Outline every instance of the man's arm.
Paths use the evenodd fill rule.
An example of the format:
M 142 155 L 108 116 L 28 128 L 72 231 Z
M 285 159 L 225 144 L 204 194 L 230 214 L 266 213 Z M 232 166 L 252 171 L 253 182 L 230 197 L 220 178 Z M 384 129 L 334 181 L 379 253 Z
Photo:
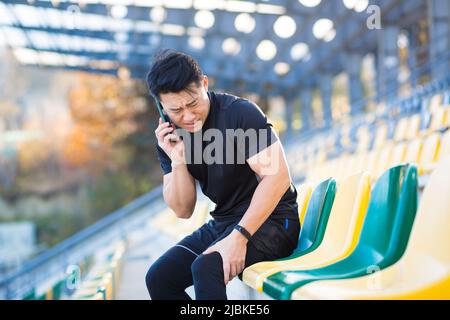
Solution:
M 248 159 L 247 162 L 251 168 L 261 179 L 254 193 L 250 204 L 246 212 L 240 221 L 239 224 L 245 228 L 253 235 L 270 215 L 273 211 L 283 195 L 287 190 L 291 184 L 291 180 L 286 160 L 282 146 L 280 142 L 276 142 Z M 204 254 L 210 253 L 216 251 L 220 253 L 223 259 L 224 275 L 224 280 L 225 284 L 244 269 L 245 265 L 246 246 L 248 241 L 238 230 L 234 230 L 225 238 L 206 250 Z
M 253 235 L 265 221 L 273 211 L 286 191 L 289 187 L 291 183 L 291 179 L 286 159 L 281 143 L 277 141 L 270 146 L 247 160 L 250 167 L 261 179 L 255 191 L 248 209 L 242 218 L 239 224 L 249 231 Z
M 163 176 L 163 195 L 164 199 L 170 208 L 174 211 L 178 218 L 187 219 L 191 217 L 195 207 L 196 199 L 196 194 L 195 181 L 188 171 L 185 164 L 180 164 L 174 165 L 172 162 L 172 172 L 168 173 Z
M 164 199 L 168 205 L 175 213 L 177 217 L 187 219 L 191 217 L 195 207 L 196 199 L 196 194 L 195 181 L 188 171 L 185 161 L 185 147 L 183 142 L 174 132 L 174 126 L 169 126 L 168 122 L 163 122 L 159 118 L 159 125 L 155 131 L 158 142 L 158 146 L 164 151 L 160 153 L 163 169 L 165 173 L 163 179 L 163 195 Z

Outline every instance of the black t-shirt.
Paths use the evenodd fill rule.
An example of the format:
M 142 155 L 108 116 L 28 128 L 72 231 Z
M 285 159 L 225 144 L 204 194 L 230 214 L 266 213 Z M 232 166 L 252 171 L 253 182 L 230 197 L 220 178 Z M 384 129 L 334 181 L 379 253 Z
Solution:
M 187 163 L 187 168 L 190 174 L 198 181 L 203 192 L 208 198 L 216 204 L 215 210 L 210 213 L 215 219 L 236 219 L 243 216 L 249 206 L 255 190 L 259 182 L 258 177 L 243 158 L 246 160 L 278 140 L 272 129 L 272 124 L 268 122 L 265 115 L 257 105 L 247 99 L 224 93 L 216 93 L 208 90 L 208 96 L 210 100 L 210 111 L 201 130 L 196 133 L 189 133 L 183 130 L 183 140 L 185 144 L 185 151 L 187 159 L 191 155 L 191 159 Z M 232 138 L 223 143 L 222 157 L 215 152 L 218 148 L 209 153 L 216 159 L 215 164 L 202 156 L 205 150 L 215 139 L 214 135 L 209 136 L 205 135 L 206 130 L 213 128 L 226 137 L 230 129 L 241 129 L 245 131 L 249 129 L 267 129 L 258 131 L 260 134 L 255 135 L 258 143 L 239 143 L 237 138 Z M 278 204 L 271 216 L 276 217 L 290 217 L 298 212 L 297 197 L 297 191 L 292 183 Z M 171 161 L 167 154 L 157 145 L 157 152 L 164 174 L 171 172 Z M 186 136 L 192 139 L 187 143 Z M 232 156 L 227 160 L 227 154 Z M 201 150 L 197 147 L 201 145 Z M 196 154 L 201 156 L 196 158 Z M 210 145 L 209 150 L 213 149 Z

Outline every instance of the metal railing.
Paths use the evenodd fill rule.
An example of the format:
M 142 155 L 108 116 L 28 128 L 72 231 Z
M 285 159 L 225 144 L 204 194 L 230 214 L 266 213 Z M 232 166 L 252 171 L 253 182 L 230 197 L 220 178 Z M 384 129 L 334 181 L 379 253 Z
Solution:
M 100 248 L 110 244 L 115 241 L 124 238 L 126 234 L 140 227 L 144 224 L 155 214 L 166 207 L 162 197 L 162 186 L 159 186 L 150 192 L 140 197 L 123 207 L 113 212 L 104 218 L 77 233 L 22 265 L 18 270 L 12 272 L 0 280 L 0 299 L 21 299 L 24 295 L 52 279 L 65 278 L 67 267 L 71 265 L 77 265 L 84 259 L 94 254 Z

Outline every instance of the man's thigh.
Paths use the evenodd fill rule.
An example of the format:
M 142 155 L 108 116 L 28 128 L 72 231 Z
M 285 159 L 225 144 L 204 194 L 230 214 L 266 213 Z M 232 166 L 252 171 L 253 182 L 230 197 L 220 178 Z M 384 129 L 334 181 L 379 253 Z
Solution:
M 192 254 L 196 257 L 198 256 L 221 237 L 226 229 L 226 225 L 218 222 L 211 220 L 206 223 L 189 235 L 180 240 L 175 246 L 182 248 Z

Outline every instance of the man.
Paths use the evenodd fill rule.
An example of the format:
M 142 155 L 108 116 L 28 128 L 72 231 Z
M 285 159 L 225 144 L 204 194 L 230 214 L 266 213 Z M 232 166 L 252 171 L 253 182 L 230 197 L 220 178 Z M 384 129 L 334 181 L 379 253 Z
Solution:
M 216 204 L 215 210 L 210 213 L 213 219 L 179 242 L 160 257 L 150 268 L 146 276 L 146 285 L 152 299 L 191 299 L 184 289 L 194 284 L 196 299 L 226 299 L 226 284 L 237 275 L 241 278 L 244 268 L 257 262 L 277 259 L 290 255 L 296 247 L 300 230 L 296 190 L 292 183 L 282 146 L 266 117 L 257 105 L 247 100 L 233 95 L 208 91 L 208 80 L 195 60 L 184 53 L 166 50 L 157 56 L 147 77 L 147 81 L 151 94 L 159 101 L 172 124 L 160 121 L 155 133 L 158 141 L 157 150 L 163 172 L 163 195 L 166 202 L 179 218 L 187 219 L 191 217 L 196 203 L 195 179 L 199 182 L 203 193 Z M 204 138 L 213 132 L 215 140 Z M 239 132 L 251 133 L 239 138 Z M 194 139 L 201 134 L 203 139 Z

